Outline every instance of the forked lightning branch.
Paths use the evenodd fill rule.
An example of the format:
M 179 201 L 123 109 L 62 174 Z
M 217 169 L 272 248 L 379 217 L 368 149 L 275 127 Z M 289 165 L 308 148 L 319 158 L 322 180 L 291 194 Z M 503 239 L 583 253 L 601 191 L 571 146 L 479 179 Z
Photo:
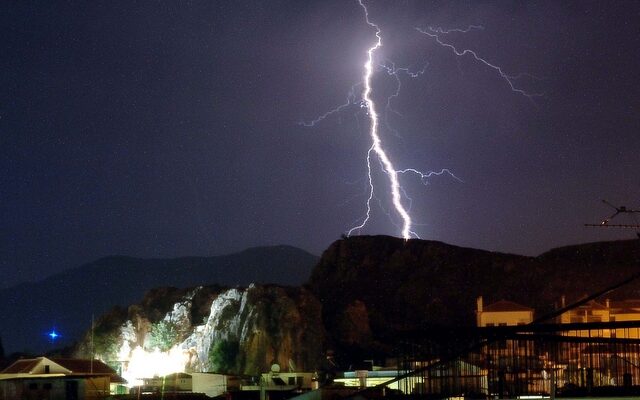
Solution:
M 417 78 L 424 74 L 424 69 L 416 73 L 412 73 L 406 68 L 397 68 L 375 63 L 377 51 L 383 46 L 382 33 L 378 25 L 371 21 L 368 8 L 362 0 L 357 1 L 363 10 L 366 24 L 375 30 L 375 39 L 366 51 L 367 57 L 363 66 L 363 73 L 361 81 L 352 86 L 347 97 L 346 103 L 340 105 L 309 122 L 301 122 L 302 126 L 312 127 L 334 114 L 346 111 L 349 106 L 358 103 L 365 109 L 369 124 L 368 132 L 371 142 L 366 158 L 368 189 L 368 195 L 365 206 L 365 214 L 361 222 L 347 231 L 348 236 L 361 231 L 371 219 L 372 211 L 372 202 L 376 197 L 376 186 L 373 179 L 372 170 L 373 158 L 377 159 L 379 165 L 386 178 L 386 190 L 391 199 L 392 206 L 391 211 L 399 221 L 399 236 L 405 239 L 418 238 L 418 234 L 413 229 L 413 222 L 406 203 L 410 204 L 411 200 L 406 194 L 399 181 L 399 174 L 415 174 L 422 183 L 432 176 L 446 174 L 461 182 L 447 167 L 437 171 L 424 172 L 414 168 L 397 169 L 388 154 L 380 134 L 380 119 L 378 108 L 372 96 L 372 77 L 375 73 L 374 66 L 379 66 L 385 73 L 396 76 L 397 90 L 387 99 L 386 106 L 388 111 L 391 98 L 398 97 L 400 90 L 400 80 L 397 75 L 400 71 L 412 78 Z M 502 68 L 485 60 L 474 51 L 467 49 L 460 50 L 453 45 L 442 40 L 441 36 L 453 33 L 467 33 L 475 29 L 482 30 L 482 26 L 472 25 L 466 29 L 414 28 L 419 32 L 434 40 L 439 46 L 450 49 L 455 56 L 460 57 L 469 56 L 485 66 L 494 70 L 507 84 L 510 90 L 526 97 L 531 100 L 541 94 L 528 92 L 518 86 L 517 81 L 522 78 L 538 79 L 527 74 L 510 75 L 504 72 Z M 356 94 L 357 90 L 361 91 L 360 98 Z

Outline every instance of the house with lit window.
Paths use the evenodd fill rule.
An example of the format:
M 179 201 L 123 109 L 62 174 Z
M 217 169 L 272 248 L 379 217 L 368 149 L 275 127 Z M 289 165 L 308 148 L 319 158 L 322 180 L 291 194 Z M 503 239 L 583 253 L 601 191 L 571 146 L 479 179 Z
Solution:
M 270 372 L 261 374 L 260 381 L 240 385 L 240 391 L 250 396 L 247 392 L 252 392 L 257 395 L 256 398 L 262 393 L 266 393 L 266 398 L 289 398 L 318 388 L 317 374 L 310 372 L 281 372 L 278 365 L 274 364 Z
M 636 299 L 628 299 L 619 301 L 607 300 L 606 304 L 609 309 L 610 315 L 610 321 L 614 322 L 640 321 L 640 300 Z M 631 339 L 640 339 L 640 328 L 634 327 L 629 328 L 611 329 L 611 336 L 613 337 Z
M 558 322 L 562 324 L 570 324 L 610 322 L 610 311 L 608 305 L 608 300 L 605 305 L 591 299 L 591 301 L 566 311 L 558 317 Z M 563 334 L 567 336 L 584 337 L 610 337 L 610 329 L 586 329 L 582 330 L 578 329 L 564 332 Z M 561 309 L 565 307 L 565 297 L 562 296 L 560 304 Z
M 623 322 L 634 321 L 640 321 L 640 300 L 636 299 L 631 299 L 615 301 L 607 299 L 603 302 L 598 302 L 593 300 L 565 312 L 558 317 L 558 322 L 562 324 L 573 323 Z M 631 339 L 636 339 L 640 338 L 640 328 L 634 327 L 629 328 L 573 330 L 564 334 L 569 336 L 590 337 L 611 337 Z M 567 303 L 563 295 L 560 301 L 560 307 L 565 307 Z
M 29 399 L 69 400 L 101 399 L 113 394 L 123 393 L 125 381 L 110 367 L 98 360 L 67 359 L 39 357 L 38 358 L 18 360 L 0 372 L 0 400 Z
M 409 395 L 416 395 L 430 393 L 463 393 L 470 390 L 480 393 L 488 387 L 487 378 L 487 370 L 477 365 L 460 360 L 453 361 L 443 364 L 426 374 L 409 377 L 405 379 L 397 380 L 398 376 L 403 375 L 411 370 L 423 367 L 434 362 L 416 362 L 407 370 L 400 370 L 395 367 L 379 367 L 375 366 L 370 370 L 359 370 L 340 372 L 333 381 L 347 388 L 361 389 L 377 387 L 391 381 L 395 381 L 385 386 L 386 388 Z
M 478 327 L 507 326 L 525 325 L 533 321 L 534 309 L 507 300 L 503 300 L 484 306 L 482 295 L 477 300 L 477 305 L 476 314 Z
M 604 304 L 591 300 L 591 301 L 566 311 L 559 316 L 559 322 L 564 324 L 567 323 L 581 323 L 604 322 L 610 322 L 609 300 Z M 560 306 L 562 308 L 566 307 L 565 297 L 562 295 Z
M 228 375 L 211 373 L 191 373 L 179 372 L 160 377 L 148 378 L 143 380 L 142 391 L 146 391 L 160 393 L 202 393 L 210 397 L 216 397 L 232 390 L 238 390 L 240 386 L 240 382 L 238 377 Z

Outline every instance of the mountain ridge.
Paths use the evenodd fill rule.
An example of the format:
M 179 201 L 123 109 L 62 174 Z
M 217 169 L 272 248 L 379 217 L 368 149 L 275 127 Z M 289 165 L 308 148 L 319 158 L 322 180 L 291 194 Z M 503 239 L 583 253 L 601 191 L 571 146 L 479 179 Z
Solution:
M 23 283 L 0 290 L 0 336 L 7 351 L 28 350 L 41 352 L 54 346 L 45 342 L 47 331 L 54 328 L 64 335 L 56 345 L 70 344 L 72 339 L 79 338 L 93 315 L 98 315 L 117 305 L 128 305 L 142 298 L 147 290 L 165 286 L 188 287 L 206 284 L 218 284 L 226 286 L 248 285 L 252 283 L 275 283 L 287 285 L 301 285 L 306 281 L 319 257 L 292 246 L 280 245 L 246 249 L 237 253 L 210 257 L 185 257 L 166 259 L 148 259 L 125 256 L 107 256 L 34 282 Z
M 127 306 L 140 300 L 148 290 L 161 287 L 191 287 L 212 284 L 228 287 L 247 286 L 252 283 L 308 287 L 323 305 L 324 326 L 347 326 L 366 322 L 359 333 L 373 338 L 391 327 L 419 328 L 425 324 L 468 325 L 472 323 L 476 297 L 483 294 L 487 303 L 505 298 L 539 310 L 549 310 L 562 294 L 575 298 L 615 281 L 635 270 L 640 259 L 640 247 L 637 240 L 591 243 L 558 247 L 534 257 L 458 246 L 437 241 L 407 240 L 386 236 L 356 236 L 336 241 L 325 250 L 320 258 L 290 246 L 258 247 L 223 256 L 162 259 L 145 259 L 127 256 L 107 256 L 36 283 L 0 290 L 0 334 L 7 349 L 24 349 L 38 341 L 42 344 L 31 348 L 41 352 L 47 329 L 54 327 L 69 338 L 77 339 L 90 323 L 90 316 L 102 314 L 116 305 Z M 355 333 L 337 331 L 329 338 L 340 343 L 342 335 L 357 337 Z M 640 297 L 640 289 L 633 285 L 620 292 Z M 113 294 L 114 287 L 128 295 Z

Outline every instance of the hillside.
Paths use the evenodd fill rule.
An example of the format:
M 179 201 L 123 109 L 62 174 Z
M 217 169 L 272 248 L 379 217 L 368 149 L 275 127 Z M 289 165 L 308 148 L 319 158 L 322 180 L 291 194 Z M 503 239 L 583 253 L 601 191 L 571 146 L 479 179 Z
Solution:
M 381 236 L 346 238 L 333 243 L 323 254 L 311 277 L 309 286 L 323 305 L 323 321 L 335 346 L 343 350 L 378 349 L 384 340 L 400 331 L 422 330 L 441 325 L 454 326 L 469 326 L 475 324 L 475 309 L 477 296 L 483 295 L 486 304 L 503 298 L 535 308 L 539 314 L 552 310 L 562 294 L 572 301 L 617 282 L 637 272 L 640 267 L 640 242 L 636 240 L 587 244 L 555 249 L 536 257 L 527 257 L 458 247 L 439 242 L 419 240 L 408 240 Z M 610 295 L 611 298 L 640 298 L 640 280 Z
M 40 282 L 23 284 L 0 291 L 0 335 L 7 353 L 24 350 L 40 352 L 72 342 L 80 337 L 90 324 L 92 315 L 99 316 L 116 305 L 126 306 L 140 300 L 147 290 L 160 286 L 190 287 L 215 283 L 226 286 L 246 286 L 252 283 L 272 283 L 284 285 L 300 285 L 308 279 L 311 270 L 317 261 L 317 257 L 297 248 L 286 246 L 252 248 L 235 254 L 212 257 L 194 257 L 170 259 L 144 259 L 117 256 L 104 258 L 50 277 Z M 54 344 L 48 343 L 46 334 L 52 327 L 62 334 L 60 340 Z
M 197 371 L 218 370 L 222 364 L 235 372 L 252 374 L 268 368 L 272 360 L 284 365 L 290 361 L 303 368 L 322 369 L 323 355 L 333 350 L 336 362 L 344 367 L 363 359 L 393 354 L 394 342 L 400 334 L 450 332 L 461 332 L 465 330 L 443 328 L 475 325 L 476 298 L 482 294 L 487 304 L 504 298 L 535 308 L 539 314 L 551 310 L 563 294 L 571 302 L 637 273 L 640 263 L 640 242 L 632 241 L 594 243 L 555 249 L 536 257 L 529 257 L 458 247 L 439 242 L 419 240 L 406 240 L 382 236 L 360 236 L 337 241 L 326 250 L 315 267 L 307 284 L 300 288 L 260 285 L 230 289 L 217 286 L 177 290 L 168 288 L 151 290 L 141 303 L 115 310 L 98 321 L 95 334 L 102 341 L 96 350 L 107 361 L 114 358 L 134 361 L 136 356 L 153 354 L 157 342 L 153 339 L 163 321 L 175 325 L 175 333 L 166 345 L 168 355 L 175 354 L 174 365 Z M 612 298 L 640 298 L 640 280 L 608 296 Z M 87 332 L 78 351 L 83 355 L 89 354 L 89 336 Z

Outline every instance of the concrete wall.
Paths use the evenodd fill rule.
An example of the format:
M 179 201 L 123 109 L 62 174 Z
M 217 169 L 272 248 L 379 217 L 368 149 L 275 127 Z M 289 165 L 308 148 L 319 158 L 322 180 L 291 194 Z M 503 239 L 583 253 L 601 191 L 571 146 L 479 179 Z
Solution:
M 222 394 L 227 391 L 227 376 L 219 374 L 197 373 L 192 373 L 192 392 L 197 393 L 203 393 L 210 397 L 214 397 Z
M 77 379 L 53 378 L 26 379 L 18 379 L 4 380 L 0 381 L 0 400 L 14 400 L 18 399 L 27 400 L 67 400 L 68 391 L 76 390 L 78 400 L 85 400 L 104 399 L 109 393 L 109 377 L 97 377 L 88 379 L 80 378 Z
M 499 312 L 479 312 L 479 327 L 485 327 L 491 324 L 498 326 L 501 324 L 505 324 L 509 326 L 514 326 L 520 324 L 525 324 L 530 323 L 533 319 L 533 312 L 529 311 L 503 311 Z

